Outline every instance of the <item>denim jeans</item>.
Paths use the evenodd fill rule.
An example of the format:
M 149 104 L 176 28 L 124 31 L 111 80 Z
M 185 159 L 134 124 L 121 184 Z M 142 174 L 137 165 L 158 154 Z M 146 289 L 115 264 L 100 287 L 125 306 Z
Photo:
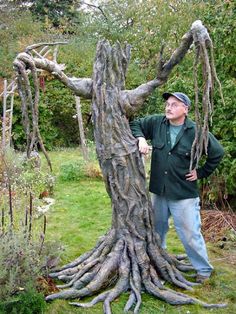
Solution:
M 166 234 L 169 228 L 169 224 L 168 222 L 170 215 L 172 215 L 176 231 L 184 246 L 187 255 L 192 265 L 199 275 L 210 276 L 213 269 L 212 265 L 209 262 L 205 242 L 201 232 L 201 223 L 200 214 L 199 197 L 195 198 L 179 200 L 170 200 L 152 193 L 152 204 L 154 209 L 155 227 L 156 232 L 160 235 L 162 248 L 166 248 Z

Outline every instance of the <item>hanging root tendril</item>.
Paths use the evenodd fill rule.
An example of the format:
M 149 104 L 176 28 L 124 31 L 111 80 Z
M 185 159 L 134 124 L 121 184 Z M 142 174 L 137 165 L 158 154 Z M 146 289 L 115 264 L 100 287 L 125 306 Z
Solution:
M 192 147 L 191 152 L 190 171 L 194 168 L 198 168 L 198 165 L 203 152 L 207 155 L 208 138 L 209 124 L 212 124 L 212 117 L 214 108 L 213 104 L 213 100 L 214 82 L 216 80 L 219 86 L 220 93 L 223 104 L 224 104 L 224 100 L 221 85 L 216 73 L 214 62 L 213 49 L 213 45 L 210 37 L 206 28 L 202 25 L 201 21 L 195 21 L 192 25 L 191 29 L 195 46 L 195 57 L 193 69 L 194 69 L 195 102 L 195 119 L 196 125 L 195 138 Z M 201 65 L 203 82 L 202 99 L 201 103 L 203 107 L 199 108 L 199 97 L 198 99 L 199 92 L 198 81 L 199 65 Z

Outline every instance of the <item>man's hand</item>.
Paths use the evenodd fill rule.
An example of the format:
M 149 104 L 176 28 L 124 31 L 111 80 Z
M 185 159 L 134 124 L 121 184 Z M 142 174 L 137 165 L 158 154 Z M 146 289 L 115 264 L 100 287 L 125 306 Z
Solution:
M 145 155 L 149 153 L 150 147 L 147 142 L 145 138 L 143 137 L 138 137 L 138 145 L 140 153 L 145 154 Z
M 189 181 L 193 181 L 197 180 L 197 174 L 196 169 L 194 169 L 187 174 L 186 175 L 186 180 Z

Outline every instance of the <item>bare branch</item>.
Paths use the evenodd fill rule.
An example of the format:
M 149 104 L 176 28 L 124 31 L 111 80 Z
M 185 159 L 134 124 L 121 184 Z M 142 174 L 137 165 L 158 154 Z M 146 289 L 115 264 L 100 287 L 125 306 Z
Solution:
M 168 62 L 166 62 L 163 66 L 163 67 L 157 75 L 157 77 L 165 82 L 167 81 L 169 75 L 174 67 L 181 62 L 189 49 L 193 41 L 193 38 L 192 33 L 190 30 L 189 32 L 185 34 L 182 38 L 182 40 L 179 47 L 175 50 Z
M 173 53 L 169 60 L 164 64 L 162 56 L 163 47 L 161 48 L 160 57 L 159 63 L 157 67 L 158 71 L 156 79 L 143 84 L 139 86 L 133 90 L 126 90 L 121 92 L 120 96 L 120 100 L 126 110 L 130 110 L 133 111 L 138 109 L 144 102 L 148 96 L 152 93 L 154 89 L 164 84 L 167 80 L 171 72 L 175 66 L 181 62 L 191 46 L 193 42 L 197 45 L 204 42 L 211 47 L 212 45 L 210 37 L 205 27 L 200 20 L 193 22 L 190 30 L 182 38 L 182 40 L 179 46 Z M 213 74 L 217 81 L 217 77 L 215 73 L 213 61 L 212 62 Z
M 34 58 L 34 60 L 36 67 L 42 69 L 51 73 L 58 79 L 66 86 L 70 89 L 78 96 L 85 98 L 91 99 L 92 97 L 92 79 L 88 78 L 79 79 L 81 78 L 68 77 L 63 71 L 65 68 L 65 64 L 59 64 L 53 61 L 49 60 L 45 58 L 44 59 L 38 58 Z
M 27 47 L 26 46 L 25 52 L 28 52 L 34 49 L 36 49 L 43 46 L 52 46 L 57 45 L 61 44 L 59 45 L 65 45 L 69 43 L 67 42 L 56 42 L 54 43 L 39 43 L 31 45 Z
M 57 62 L 58 46 L 59 45 L 57 45 L 54 50 L 53 55 L 53 61 L 56 62 Z
M 121 100 L 126 108 L 128 103 L 133 110 L 138 109 L 144 102 L 148 96 L 152 93 L 154 89 L 162 85 L 167 81 L 168 77 L 173 69 L 177 64 L 181 62 L 191 45 L 193 41 L 192 31 L 187 32 L 182 38 L 180 45 L 174 52 L 168 61 L 164 65 L 162 57 L 163 46 L 160 53 L 160 61 L 159 59 L 157 78 L 153 80 L 143 84 L 139 86 L 134 90 L 130 90 L 122 91 L 121 96 Z
M 104 18 L 105 18 L 106 21 L 108 21 L 108 19 L 105 13 L 101 7 L 102 6 L 98 6 L 88 3 L 87 3 L 83 1 L 83 4 L 88 6 L 91 7 L 92 7 L 99 10 Z
M 120 92 L 120 101 L 124 108 L 127 114 L 129 115 L 129 112 L 132 112 L 136 110 L 142 106 L 145 100 L 153 91 L 156 88 L 164 83 L 163 81 L 158 79 L 153 79 L 155 80 L 150 81 L 139 86 L 135 89 L 131 90 L 124 90 Z
M 44 58 L 42 56 L 38 57 L 31 58 L 34 63 L 37 69 L 42 69 L 51 73 L 58 79 L 66 86 L 74 92 L 77 96 L 82 96 L 80 97 L 91 99 L 92 97 L 92 79 L 88 78 L 83 78 L 83 79 L 71 77 L 69 77 L 63 72 L 65 68 L 65 64 L 59 64 L 51 60 Z M 25 57 L 29 58 L 29 55 L 25 52 L 18 54 L 16 61 L 17 60 L 25 59 Z
M 38 52 L 36 51 L 38 50 L 33 49 L 32 51 L 37 57 L 42 58 L 43 58 L 41 54 Z
M 42 55 L 47 49 L 49 47 L 47 45 L 45 46 L 41 49 L 39 53 Z

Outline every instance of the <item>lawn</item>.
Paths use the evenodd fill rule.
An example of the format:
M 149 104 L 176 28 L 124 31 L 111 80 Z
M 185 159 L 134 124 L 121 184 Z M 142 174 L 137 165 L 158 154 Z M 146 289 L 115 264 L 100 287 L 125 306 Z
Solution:
M 47 214 L 47 233 L 46 237 L 47 241 L 56 240 L 60 246 L 61 250 L 61 265 L 71 261 L 94 246 L 98 238 L 104 234 L 110 227 L 112 214 L 111 209 L 110 200 L 106 192 L 103 181 L 100 179 L 83 178 L 77 181 L 63 181 L 57 178 L 54 193 L 54 197 L 56 201 Z M 210 303 L 228 303 L 227 309 L 205 309 L 199 306 L 172 306 L 149 295 L 143 292 L 140 314 L 164 313 L 173 314 L 179 313 L 183 314 L 208 313 L 216 313 L 223 314 L 236 313 L 236 281 L 235 260 L 231 257 L 236 255 L 235 244 L 227 246 L 223 249 L 220 249 L 218 244 L 213 244 L 207 243 L 210 259 L 215 269 L 213 276 L 207 284 L 195 288 L 193 292 L 185 292 L 188 294 Z M 102 304 L 98 304 L 92 308 L 88 309 L 83 309 L 70 306 L 67 301 L 60 300 L 56 300 L 48 304 L 47 310 L 46 314 L 51 314 L 80 313 L 87 314 L 103 313 Z M 50 153 L 55 175 L 59 176 L 61 165 L 67 163 L 81 161 L 81 155 L 79 149 L 69 149 Z M 172 253 L 184 253 L 183 248 L 172 226 L 168 235 L 168 250 Z M 124 294 L 112 304 L 113 313 L 118 314 L 123 313 L 124 305 L 128 298 L 128 294 Z

